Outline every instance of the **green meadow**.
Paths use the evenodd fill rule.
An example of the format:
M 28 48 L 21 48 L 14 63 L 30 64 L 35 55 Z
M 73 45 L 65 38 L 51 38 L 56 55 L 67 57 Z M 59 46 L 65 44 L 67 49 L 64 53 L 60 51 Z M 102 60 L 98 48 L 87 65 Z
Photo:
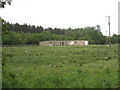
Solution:
M 107 46 L 103 45 L 89 45 L 87 46 L 51 46 L 53 47 L 45 46 L 22 47 L 3 47 L 3 57 L 2 62 L 3 66 L 3 70 L 2 75 L 3 81 L 2 86 L 3 84 L 3 88 L 117 88 L 118 86 L 118 45 L 112 45 L 112 47 L 111 48 Z

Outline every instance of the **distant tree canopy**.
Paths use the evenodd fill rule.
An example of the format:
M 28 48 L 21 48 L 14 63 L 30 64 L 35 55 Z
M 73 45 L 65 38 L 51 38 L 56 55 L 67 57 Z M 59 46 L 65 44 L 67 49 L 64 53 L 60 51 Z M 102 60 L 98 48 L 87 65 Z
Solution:
M 97 25 L 94 27 L 88 27 L 82 28 L 70 29 L 72 28 L 65 29 L 55 28 L 53 29 L 49 27 L 50 28 L 45 28 L 45 29 L 41 26 L 28 25 L 26 24 L 21 25 L 17 23 L 16 24 L 12 24 L 4 22 L 2 26 L 2 30 L 3 44 L 38 44 L 39 41 L 54 40 L 88 40 L 90 44 L 106 44 L 106 38 L 109 38 L 105 36 L 101 33 L 101 29 L 99 25 Z M 120 43 L 120 39 L 118 37 L 119 35 L 114 34 L 111 38 L 111 40 L 113 44 L 116 43 Z

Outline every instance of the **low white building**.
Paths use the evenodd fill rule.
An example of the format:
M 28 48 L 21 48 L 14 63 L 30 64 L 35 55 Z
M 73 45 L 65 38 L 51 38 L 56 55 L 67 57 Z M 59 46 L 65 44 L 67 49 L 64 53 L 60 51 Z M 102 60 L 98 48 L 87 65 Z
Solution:
M 39 45 L 44 46 L 55 46 L 68 45 L 79 45 L 84 46 L 89 44 L 90 43 L 86 40 L 63 40 L 59 41 L 61 40 L 57 41 L 56 40 L 52 41 L 43 41 L 39 42 Z

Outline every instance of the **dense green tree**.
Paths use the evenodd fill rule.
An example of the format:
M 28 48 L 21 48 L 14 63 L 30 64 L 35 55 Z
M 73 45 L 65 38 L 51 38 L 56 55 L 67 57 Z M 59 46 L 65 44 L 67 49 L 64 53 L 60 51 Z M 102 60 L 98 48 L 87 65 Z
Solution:
M 17 23 L 16 24 L 12 24 L 4 22 L 2 26 L 3 43 L 4 44 L 38 44 L 39 41 L 56 40 L 87 40 L 91 43 L 89 44 L 106 44 L 106 36 L 105 36 L 101 33 L 100 26 L 98 25 L 94 27 L 88 27 L 82 28 L 70 29 L 72 28 L 65 29 L 56 28 L 54 29 L 50 28 L 50 27 L 45 29 L 41 26 L 28 25 L 26 24 L 21 25 Z M 113 44 L 119 42 L 120 44 L 120 36 L 115 34 L 111 37 L 111 40 Z
M 101 28 L 100 25 L 96 25 L 96 27 L 97 31 L 101 32 Z
M 21 38 L 19 34 L 14 32 L 10 32 L 9 34 L 4 34 L 2 37 L 3 44 L 21 44 Z
M 112 44 L 117 43 L 118 43 L 118 35 L 114 34 L 111 39 Z
M 71 36 L 64 36 L 64 40 L 73 40 L 75 39 Z
M 29 34 L 28 36 L 27 34 L 26 40 L 26 44 L 38 44 L 39 40 L 40 42 L 39 38 L 39 34 Z

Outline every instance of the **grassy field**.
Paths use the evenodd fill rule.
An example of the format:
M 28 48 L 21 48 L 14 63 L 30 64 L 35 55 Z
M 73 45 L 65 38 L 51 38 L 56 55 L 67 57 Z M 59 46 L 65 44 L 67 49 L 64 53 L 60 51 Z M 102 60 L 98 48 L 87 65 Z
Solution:
M 118 49 L 117 45 L 113 45 L 110 49 L 108 46 L 96 45 L 90 45 L 88 46 L 61 46 L 45 47 L 41 46 L 27 47 L 4 47 L 3 50 L 3 88 L 117 88 L 118 86 L 118 59 Z

